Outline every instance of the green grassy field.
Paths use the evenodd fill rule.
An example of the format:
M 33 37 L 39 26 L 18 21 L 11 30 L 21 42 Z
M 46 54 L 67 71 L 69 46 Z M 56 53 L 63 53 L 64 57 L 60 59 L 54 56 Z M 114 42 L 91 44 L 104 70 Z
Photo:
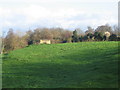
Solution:
M 3 81 L 3 88 L 114 88 L 118 87 L 118 55 L 120 55 L 118 52 L 118 42 L 90 42 L 70 43 L 61 44 L 41 45 L 32 45 L 28 47 L 10 52 L 10 53 L 3 56 L 3 77 L 2 75 Z

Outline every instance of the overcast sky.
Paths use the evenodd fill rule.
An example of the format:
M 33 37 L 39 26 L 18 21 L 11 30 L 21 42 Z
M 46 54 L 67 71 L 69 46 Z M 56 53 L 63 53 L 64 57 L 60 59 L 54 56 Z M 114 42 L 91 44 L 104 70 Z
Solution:
M 0 26 L 1 24 L 0 30 L 7 30 L 10 28 L 12 28 L 16 30 L 20 30 L 24 31 L 29 29 L 33 29 L 39 27 L 49 27 L 47 28 L 54 27 L 61 27 L 67 29 L 73 30 L 76 28 L 80 28 L 85 30 L 87 27 L 88 26 L 92 26 L 90 27 L 96 28 L 97 26 L 107 24 L 114 25 L 118 23 L 118 1 L 120 0 L 0 0 Z

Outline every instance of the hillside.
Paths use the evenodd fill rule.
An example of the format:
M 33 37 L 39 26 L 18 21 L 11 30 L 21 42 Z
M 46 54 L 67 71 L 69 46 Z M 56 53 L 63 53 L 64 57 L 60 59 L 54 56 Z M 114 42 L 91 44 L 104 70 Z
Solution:
M 57 88 L 61 87 L 74 88 L 112 88 L 118 87 L 118 42 L 90 42 L 70 43 L 61 44 L 41 45 L 32 45 L 28 47 L 10 52 L 10 53 L 3 56 L 3 88 Z

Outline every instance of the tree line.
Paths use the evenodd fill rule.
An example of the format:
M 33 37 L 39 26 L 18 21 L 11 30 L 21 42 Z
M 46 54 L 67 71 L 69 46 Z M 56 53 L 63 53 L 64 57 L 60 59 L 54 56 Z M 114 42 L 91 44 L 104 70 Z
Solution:
M 9 31 L 8 31 L 6 36 L 5 37 L 1 37 L 3 44 L 2 42 L 2 46 L 1 53 L 3 49 L 3 52 L 9 52 L 9 51 L 21 48 L 23 48 L 30 45 L 35 44 L 39 44 L 41 39 L 47 39 L 51 40 L 52 43 L 70 43 L 77 42 L 94 41 L 119 41 L 120 39 L 120 34 L 119 29 L 116 25 L 112 30 L 112 27 L 108 25 L 102 25 L 100 26 L 99 26 L 95 29 L 91 28 L 93 27 L 88 26 L 87 30 L 85 32 L 82 30 L 78 28 L 73 31 L 68 30 L 61 28 L 38 28 L 34 30 L 28 30 L 25 34 L 18 32 L 14 32 L 14 30 L 13 29 L 9 29 Z M 105 34 L 105 32 L 109 32 L 111 34 L 109 35 L 110 34 Z

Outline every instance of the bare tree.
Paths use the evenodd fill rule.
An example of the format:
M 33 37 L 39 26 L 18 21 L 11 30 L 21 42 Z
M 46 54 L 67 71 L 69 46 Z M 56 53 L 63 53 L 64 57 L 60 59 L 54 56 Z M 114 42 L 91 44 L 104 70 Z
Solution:
M 79 37 L 82 36 L 86 35 L 84 34 L 86 33 L 82 32 L 84 31 L 79 28 L 76 28 L 77 33 Z
M 5 32 L 4 30 L 1 34 L 0 39 L 0 54 L 3 54 L 4 48 L 4 42 Z
M 43 28 L 43 29 L 40 33 L 41 39 L 52 39 L 53 37 L 53 36 L 49 29 L 47 28 Z
M 87 29 L 85 33 L 86 35 L 90 33 L 90 34 L 94 34 L 94 29 L 92 27 L 88 26 L 88 28 L 87 26 L 88 30 Z
M 101 25 L 103 26 L 98 26 L 95 31 L 95 32 L 99 32 L 104 33 L 107 31 L 111 33 L 112 35 L 113 32 L 111 26 L 107 25 Z
M 113 33 L 117 35 L 118 36 L 120 36 L 120 31 L 117 25 L 114 25 L 113 28 Z
M 14 29 L 9 29 L 9 30 L 6 37 L 5 38 L 5 49 L 6 51 L 13 50 L 14 50 L 14 42 L 15 36 L 13 30 Z
M 71 42 L 72 40 L 71 36 L 72 38 L 72 32 L 67 30 L 65 31 L 61 34 L 62 36 L 62 40 L 66 42 Z

